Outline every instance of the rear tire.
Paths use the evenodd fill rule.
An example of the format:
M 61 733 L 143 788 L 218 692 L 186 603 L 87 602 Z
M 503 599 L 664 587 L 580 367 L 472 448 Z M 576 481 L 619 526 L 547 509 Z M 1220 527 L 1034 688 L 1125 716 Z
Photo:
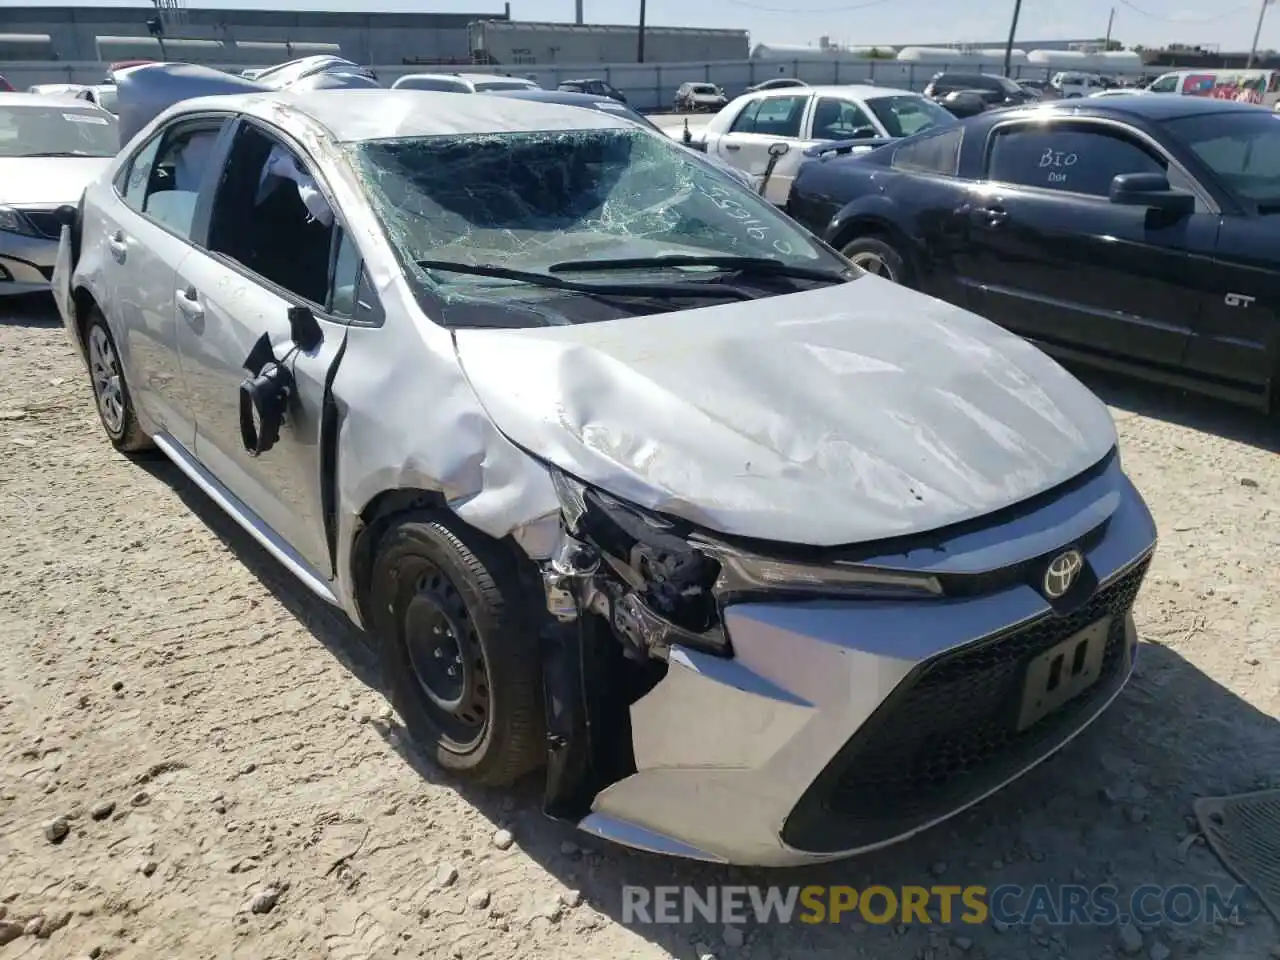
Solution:
M 516 561 L 505 546 L 483 536 L 446 513 L 420 512 L 402 517 L 381 539 L 373 565 L 370 592 L 373 626 L 380 642 L 386 688 L 413 741 L 445 769 L 478 784 L 505 787 L 544 763 L 546 749 L 537 617 L 528 604 Z
M 905 259 L 893 246 L 880 237 L 859 237 L 844 246 L 841 251 L 844 256 L 864 271 L 896 283 L 909 286 L 911 281 Z
M 153 444 L 139 424 L 114 338 L 100 310 L 95 305 L 92 309 L 85 327 L 85 346 L 87 363 L 96 406 L 101 423 L 112 445 L 121 452 L 134 453 L 151 449 Z

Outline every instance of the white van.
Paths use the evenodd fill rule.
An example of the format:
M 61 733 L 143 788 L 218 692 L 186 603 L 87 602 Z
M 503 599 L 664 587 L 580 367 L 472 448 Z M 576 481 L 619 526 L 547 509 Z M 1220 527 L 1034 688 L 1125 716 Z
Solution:
M 1219 69 L 1179 70 L 1161 75 L 1146 88 L 1147 93 L 1172 94 L 1234 100 L 1255 103 L 1275 108 L 1280 98 L 1280 70 L 1262 69 L 1239 70 Z

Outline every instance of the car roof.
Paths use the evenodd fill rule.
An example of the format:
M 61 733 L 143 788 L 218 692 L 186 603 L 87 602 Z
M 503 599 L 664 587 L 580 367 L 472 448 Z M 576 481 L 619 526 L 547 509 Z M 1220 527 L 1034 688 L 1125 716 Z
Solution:
M 609 104 L 620 112 L 626 109 L 626 105 L 601 94 L 595 94 L 567 91 L 539 89 L 493 91 L 493 95 L 511 99 L 539 102 L 553 103 L 576 106 L 602 103 Z
M 1206 97 L 1168 96 L 1136 93 L 1067 101 L 1054 101 L 1029 107 L 1029 112 L 1044 112 L 1056 115 L 1065 114 L 1102 117 L 1121 116 L 1159 122 L 1193 116 L 1249 112 L 1270 112 L 1267 108 L 1255 105 Z M 1008 111 L 1000 111 L 1001 116 L 1008 115 Z
M 294 111 L 326 130 L 334 139 L 343 142 L 422 136 L 593 129 L 632 129 L 633 121 L 599 111 L 546 102 L 448 92 L 364 88 L 271 92 L 199 98 L 181 101 L 181 113 L 213 109 L 236 109 L 288 128 L 287 114 Z
M 438 79 L 459 80 L 463 79 L 463 75 L 452 73 L 413 73 L 406 74 L 398 78 L 395 82 L 411 78 L 423 78 Z
M 474 81 L 485 80 L 513 80 L 527 82 L 532 82 L 523 77 L 511 76 L 489 73 L 460 73 L 453 76 Z
M 0 106 L 41 106 L 58 105 L 78 107 L 84 109 L 99 110 L 96 106 L 70 93 L 46 94 L 38 94 L 23 92 L 0 92 Z
M 825 96 L 845 96 L 865 100 L 889 96 L 922 96 L 910 90 L 866 84 L 849 84 L 845 85 L 808 85 L 804 88 L 779 88 L 754 92 L 751 96 L 761 98 L 768 98 L 776 96 L 796 96 L 796 89 L 802 89 L 809 93 Z

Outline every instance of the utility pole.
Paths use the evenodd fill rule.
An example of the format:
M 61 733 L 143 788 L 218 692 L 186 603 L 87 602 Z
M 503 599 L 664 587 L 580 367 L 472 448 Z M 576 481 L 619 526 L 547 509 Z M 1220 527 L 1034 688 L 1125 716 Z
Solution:
M 1274 0 L 1261 0 L 1261 4 L 1258 19 L 1248 60 L 1246 65 L 1246 69 L 1252 68 L 1255 60 L 1261 31 L 1267 8 Z
M 575 23 L 581 26 L 584 22 L 584 0 L 576 0 L 575 15 Z
M 1004 76 L 1009 78 L 1011 70 L 1011 61 L 1012 53 L 1022 2 L 1022 0 L 1015 0 L 1013 12 L 1004 59 Z
M 641 63 L 645 62 L 645 40 L 646 0 L 640 0 L 638 34 L 637 62 Z
M 1116 10 L 1113 6 L 1110 11 L 1104 44 L 1104 52 L 1110 51 L 1111 37 Z

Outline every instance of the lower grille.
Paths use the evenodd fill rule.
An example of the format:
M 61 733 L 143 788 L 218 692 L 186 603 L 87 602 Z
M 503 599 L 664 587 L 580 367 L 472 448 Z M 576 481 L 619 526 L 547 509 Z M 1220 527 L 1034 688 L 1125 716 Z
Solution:
M 917 667 L 865 723 L 812 784 L 785 822 L 781 838 L 792 848 L 818 853 L 835 852 L 881 843 L 918 828 L 982 796 L 1073 734 L 1123 682 L 1131 662 L 1125 639 L 1125 622 L 1150 562 L 1148 558 L 1098 591 L 1088 603 L 1066 616 L 1048 615 L 999 635 L 944 654 Z M 1112 616 L 1098 681 L 1080 694 L 1024 730 L 1016 729 L 1028 662 L 1094 622 Z
M 56 240 L 60 238 L 62 225 L 55 210 L 37 210 L 23 209 L 22 213 L 38 234 L 47 239 Z

